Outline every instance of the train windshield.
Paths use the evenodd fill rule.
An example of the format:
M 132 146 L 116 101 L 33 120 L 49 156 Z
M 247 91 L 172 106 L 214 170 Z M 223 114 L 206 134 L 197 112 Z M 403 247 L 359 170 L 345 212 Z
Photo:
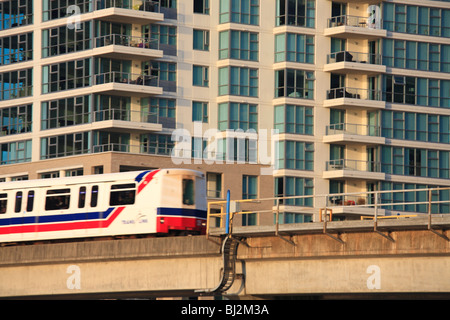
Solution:
M 194 180 L 192 179 L 183 179 L 183 186 L 182 184 L 183 190 L 183 204 L 186 205 L 194 205 L 195 203 L 195 191 Z

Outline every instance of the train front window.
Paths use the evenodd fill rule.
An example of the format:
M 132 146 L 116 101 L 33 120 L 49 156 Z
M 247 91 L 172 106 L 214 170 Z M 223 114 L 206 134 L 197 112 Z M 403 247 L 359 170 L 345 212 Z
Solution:
M 45 205 L 45 210 L 59 210 L 68 209 L 70 204 L 70 189 L 56 189 L 54 190 L 48 190 L 47 193 Z
M 1 195 L 0 193 L 0 214 L 4 214 L 6 213 L 7 203 L 7 195 L 6 193 L 2 193 Z
M 183 187 L 182 194 L 183 198 L 182 199 L 184 205 L 194 205 L 195 203 L 194 180 L 190 179 L 183 179 L 182 189 Z
M 110 203 L 111 206 L 122 205 L 127 205 L 134 204 L 135 202 L 136 186 L 133 182 L 129 184 L 125 184 L 113 185 L 111 186 Z

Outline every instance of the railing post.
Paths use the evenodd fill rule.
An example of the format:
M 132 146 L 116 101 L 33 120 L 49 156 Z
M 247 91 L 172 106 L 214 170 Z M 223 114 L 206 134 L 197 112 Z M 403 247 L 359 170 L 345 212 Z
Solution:
M 225 230 L 226 234 L 229 234 L 230 232 L 230 190 L 227 190 L 226 210 L 226 225 Z

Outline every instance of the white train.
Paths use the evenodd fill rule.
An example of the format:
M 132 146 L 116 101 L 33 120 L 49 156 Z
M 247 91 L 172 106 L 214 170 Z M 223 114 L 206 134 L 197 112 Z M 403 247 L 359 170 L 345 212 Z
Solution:
M 204 234 L 206 227 L 206 181 L 203 173 L 194 170 L 178 169 L 161 169 L 160 170 L 118 173 L 85 176 L 0 183 L 0 243 L 95 237 L 154 234 L 178 234 L 183 233 Z

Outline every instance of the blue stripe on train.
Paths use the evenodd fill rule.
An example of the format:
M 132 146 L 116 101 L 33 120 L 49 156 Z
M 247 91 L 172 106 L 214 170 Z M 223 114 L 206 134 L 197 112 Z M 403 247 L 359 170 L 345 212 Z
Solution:
M 65 222 L 74 222 L 86 220 L 106 219 L 115 208 L 116 207 L 112 207 L 103 212 L 96 212 L 74 213 L 70 214 L 50 215 L 35 216 L 23 217 L 16 217 L 12 218 L 0 219 L 0 226 L 5 225 L 16 225 L 33 224 L 37 222 L 42 223 Z
M 182 216 L 199 218 L 206 219 L 208 213 L 204 210 L 194 209 L 176 208 L 172 208 L 160 207 L 158 208 L 157 209 L 157 215 L 174 216 Z

